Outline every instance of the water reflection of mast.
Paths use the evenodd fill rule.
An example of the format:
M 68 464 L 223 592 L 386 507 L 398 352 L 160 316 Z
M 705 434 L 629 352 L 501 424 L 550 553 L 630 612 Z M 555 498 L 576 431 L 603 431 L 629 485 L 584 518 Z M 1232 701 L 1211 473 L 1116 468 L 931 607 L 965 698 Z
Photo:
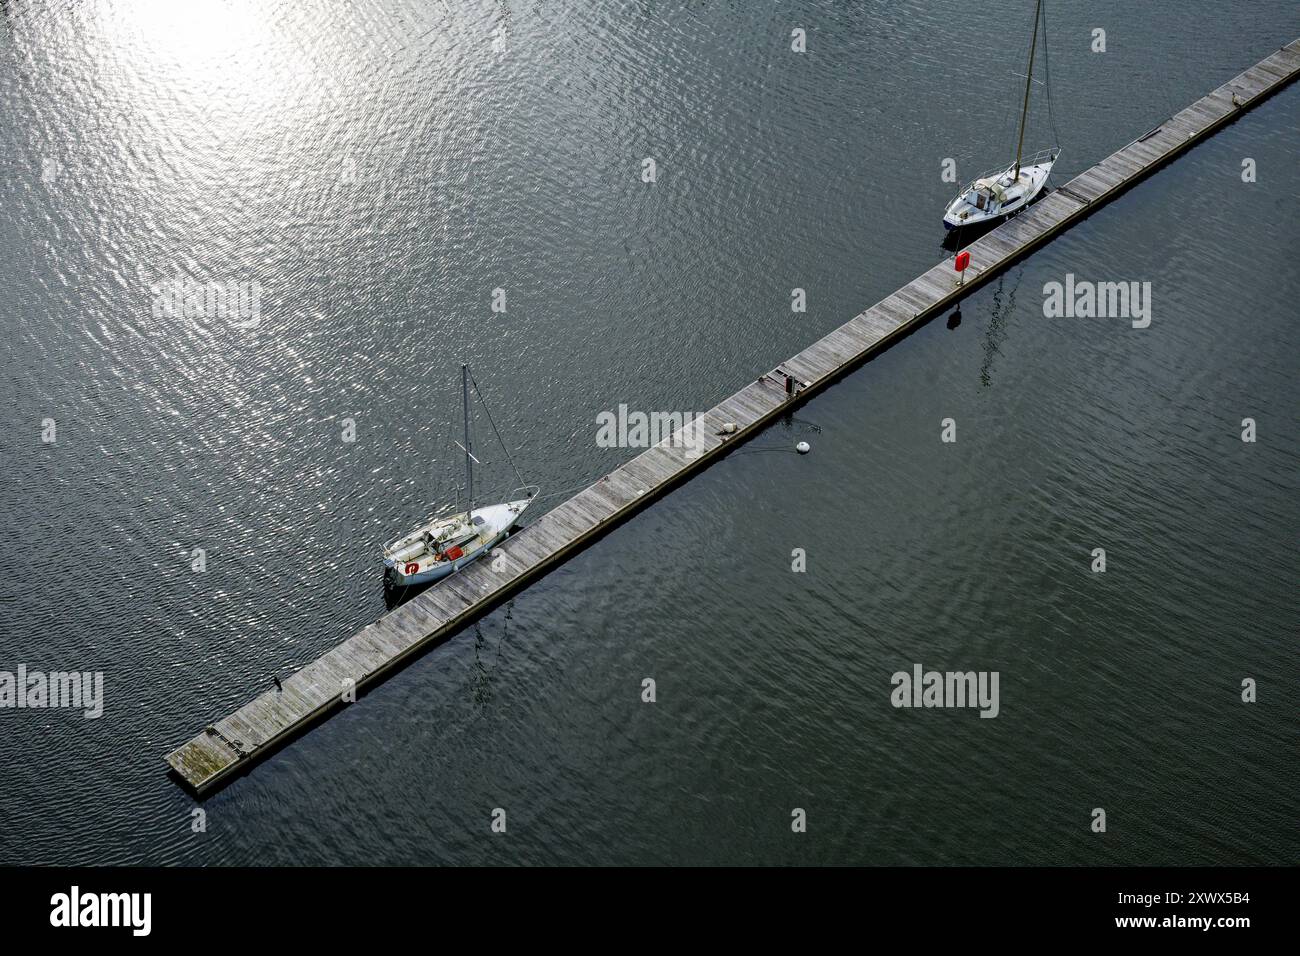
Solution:
M 1016 270 L 1014 281 L 1006 296 L 1005 308 L 1003 302 L 1003 293 L 1006 280 L 1006 273 L 998 278 L 997 286 L 993 293 L 993 307 L 982 347 L 985 355 L 980 371 L 981 385 L 986 388 L 991 387 L 991 373 L 995 356 L 1000 355 L 1000 344 L 1005 338 L 1005 318 L 1014 308 L 1015 296 L 1019 286 L 1021 270 Z

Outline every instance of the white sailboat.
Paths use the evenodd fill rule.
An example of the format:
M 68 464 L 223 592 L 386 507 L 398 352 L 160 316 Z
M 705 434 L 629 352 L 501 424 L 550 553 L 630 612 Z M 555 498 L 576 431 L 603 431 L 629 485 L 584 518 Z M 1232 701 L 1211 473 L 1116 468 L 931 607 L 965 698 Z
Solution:
M 535 485 L 524 485 L 514 490 L 526 492 L 526 497 L 491 505 L 475 507 L 473 493 L 473 464 L 476 460 L 472 452 L 469 412 L 469 391 L 470 375 L 468 366 L 462 364 L 462 381 L 465 442 L 462 446 L 466 457 L 466 494 L 469 506 L 466 511 L 435 517 L 382 548 L 386 582 L 391 587 L 405 587 L 436 581 L 457 571 L 491 551 L 493 547 L 507 536 L 523 512 L 536 498 L 539 488 Z
M 1024 97 L 1019 129 L 1015 161 L 1008 166 L 984 173 L 967 185 L 949 205 L 944 216 L 945 230 L 991 222 L 1016 214 L 1025 208 L 1044 188 L 1054 163 L 1059 156 L 1059 147 L 1044 149 L 1026 158 L 1022 154 L 1029 105 L 1042 4 L 1042 0 L 1037 0 Z

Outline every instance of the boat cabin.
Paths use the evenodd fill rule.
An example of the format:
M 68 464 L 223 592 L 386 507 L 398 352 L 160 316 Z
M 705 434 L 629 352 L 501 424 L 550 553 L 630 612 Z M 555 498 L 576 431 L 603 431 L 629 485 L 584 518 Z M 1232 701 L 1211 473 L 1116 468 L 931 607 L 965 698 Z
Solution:
M 979 180 L 975 183 L 968 201 L 981 211 L 994 212 L 1003 207 L 1013 205 L 1021 199 L 1022 191 L 1014 187 L 1010 175 L 1006 174 L 1002 177 Z M 1021 173 L 1021 179 L 1025 179 L 1025 174 Z

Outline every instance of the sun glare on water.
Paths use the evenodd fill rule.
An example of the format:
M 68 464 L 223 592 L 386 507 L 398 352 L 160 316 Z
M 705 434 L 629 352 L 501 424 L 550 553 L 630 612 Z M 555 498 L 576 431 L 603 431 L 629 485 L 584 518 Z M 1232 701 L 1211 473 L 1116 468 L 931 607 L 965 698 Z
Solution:
M 149 84 L 155 93 L 167 92 L 183 105 L 242 113 L 247 120 L 255 120 L 258 107 L 270 108 L 291 94 L 296 102 L 311 96 L 313 67 L 271 18 L 272 7 L 253 0 L 131 0 L 97 5 L 93 8 L 107 58 L 126 74 L 127 85 Z

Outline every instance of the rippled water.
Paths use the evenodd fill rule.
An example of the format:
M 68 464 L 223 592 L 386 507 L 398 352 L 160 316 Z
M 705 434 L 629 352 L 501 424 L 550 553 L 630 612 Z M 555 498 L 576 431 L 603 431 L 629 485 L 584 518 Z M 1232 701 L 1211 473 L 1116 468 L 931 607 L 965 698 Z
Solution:
M 594 447 L 594 415 L 603 409 L 702 410 L 941 259 L 942 159 L 966 176 L 1006 158 L 1027 32 L 1026 4 L 933 2 L 779 4 L 154 2 L 0 3 L 0 326 L 4 384 L 0 668 L 104 670 L 107 708 L 99 721 L 57 711 L 0 711 L 0 862 L 512 862 L 1224 863 L 1295 861 L 1296 428 L 1300 89 L 1285 91 L 962 303 L 960 324 L 935 321 L 206 802 L 208 833 L 191 833 L 192 799 L 166 778 L 161 754 L 385 611 L 373 545 L 447 499 L 457 479 L 458 363 L 470 361 L 526 474 L 554 493 L 590 480 L 631 454 Z M 1065 180 L 1300 33 L 1294 3 L 1264 1 L 1238 11 L 1196 0 L 1169 16 L 1119 2 L 1048 10 L 1053 96 Z M 1001 716 L 891 708 L 889 675 L 913 665 L 1001 672 Z M 1065 276 L 1153 282 L 1153 323 L 1043 318 L 1042 288 Z M 174 278 L 260 283 L 258 327 L 154 316 L 156 290 Z M 488 833 L 491 808 L 508 808 L 508 837 Z M 791 807 L 809 811 L 809 833 L 790 834 Z M 808 30 L 808 54 L 789 53 L 791 27 Z M 1242 677 L 1259 681 L 1259 703 L 1239 702 Z M 808 289 L 808 313 L 790 313 L 791 288 Z M 958 420 L 958 443 L 938 442 L 942 418 Z M 1049 139 L 1050 119 L 1037 108 L 1030 138 Z M 1092 548 L 1107 548 L 1107 573 L 1088 572 Z M 1108 53 L 1088 51 L 1094 26 L 1108 30 Z M 1088 832 L 1096 806 L 1107 808 L 1108 834 Z M 1241 418 L 1258 421 L 1259 442 L 1240 442 Z M 791 549 L 807 550 L 808 573 L 790 573 Z M 504 487 L 511 475 L 498 459 L 484 477 Z M 1258 182 L 1241 183 L 1242 157 L 1257 161 Z M 645 676 L 659 687 L 654 707 L 639 701 Z M 207 572 L 191 572 L 192 548 L 207 550 Z M 640 181 L 644 158 L 656 158 L 658 182 Z

